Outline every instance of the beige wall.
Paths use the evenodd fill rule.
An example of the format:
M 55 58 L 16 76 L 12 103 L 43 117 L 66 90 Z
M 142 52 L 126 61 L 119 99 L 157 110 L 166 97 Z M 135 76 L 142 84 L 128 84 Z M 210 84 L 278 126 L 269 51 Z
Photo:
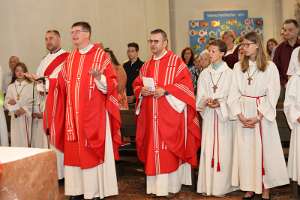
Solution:
M 206 11 L 231 10 L 248 10 L 248 15 L 251 17 L 263 17 L 264 21 L 264 38 L 268 38 L 277 36 L 281 21 L 280 6 L 280 0 L 225 0 L 227 1 L 221 0 L 171 0 L 171 12 L 171 16 L 174 16 L 173 21 L 171 28 L 173 32 L 173 37 L 176 41 L 174 45 L 176 52 L 179 54 L 181 50 L 185 47 L 189 45 L 188 28 L 188 21 L 192 19 L 203 19 L 203 12 Z M 175 24 L 175 27 L 172 25 Z
M 0 34 L 0 65 L 7 69 L 7 61 L 10 55 L 18 55 L 27 64 L 31 71 L 35 70 L 42 58 L 46 53 L 44 45 L 44 34 L 47 29 L 58 29 L 61 33 L 63 41 L 63 47 L 69 49 L 72 47 L 70 41 L 70 27 L 75 21 L 84 20 L 89 22 L 92 26 L 92 41 L 102 41 L 106 47 L 109 47 L 114 50 L 120 62 L 122 62 L 127 59 L 126 52 L 128 42 L 135 41 L 140 44 L 141 56 L 144 59 L 148 57 L 147 37 L 150 30 L 159 27 L 164 29 L 169 33 L 169 0 L 87 0 L 89 1 L 78 0 L 0 0 L 0 23 L 2 28 Z
M 29 67 L 31 71 L 35 70 L 41 59 L 46 53 L 44 45 L 44 32 L 48 29 L 56 28 L 61 32 L 63 41 L 63 47 L 67 49 L 71 49 L 70 37 L 69 33 L 71 24 L 76 21 L 83 20 L 90 22 L 93 30 L 92 41 L 102 41 L 107 48 L 107 46 L 114 50 L 120 62 L 123 62 L 126 58 L 126 45 L 128 42 L 135 41 L 139 43 L 141 48 L 140 53 L 142 59 L 146 59 L 149 54 L 148 46 L 146 41 L 150 30 L 159 27 L 165 29 L 170 36 L 173 49 L 178 55 L 181 50 L 189 44 L 188 31 L 188 21 L 191 19 L 203 19 L 203 11 L 226 10 L 239 10 L 243 9 L 248 10 L 250 17 L 263 17 L 264 21 L 264 34 L 265 38 L 273 37 L 278 38 L 282 20 L 294 16 L 294 10 L 295 0 L 212 0 L 87 0 L 89 1 L 78 0 L 0 0 L 0 22 L 2 29 L 0 33 L 0 65 L 7 68 L 7 60 L 10 55 L 18 55 Z

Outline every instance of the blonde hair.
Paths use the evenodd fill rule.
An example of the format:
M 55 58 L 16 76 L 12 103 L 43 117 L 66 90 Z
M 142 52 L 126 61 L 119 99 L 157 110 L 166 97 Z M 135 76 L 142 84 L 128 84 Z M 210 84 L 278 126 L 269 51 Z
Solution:
M 264 50 L 264 48 L 261 37 L 255 32 L 248 32 L 244 37 L 244 39 L 246 39 L 254 43 L 258 46 L 256 56 L 256 60 L 257 68 L 261 71 L 265 71 L 268 63 L 266 54 Z M 241 67 L 243 72 L 245 72 L 248 70 L 249 66 L 249 56 L 244 55 L 242 59 L 241 60 Z

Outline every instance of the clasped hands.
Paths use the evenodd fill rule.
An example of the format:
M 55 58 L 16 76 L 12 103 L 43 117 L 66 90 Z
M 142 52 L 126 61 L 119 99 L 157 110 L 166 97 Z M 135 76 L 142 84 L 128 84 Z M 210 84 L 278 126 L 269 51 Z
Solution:
M 256 123 L 257 123 L 262 119 L 263 115 L 259 112 L 258 116 L 256 117 L 246 118 L 242 113 L 238 114 L 238 118 L 242 124 L 244 128 L 255 128 Z
M 156 87 L 154 91 L 152 91 L 147 87 L 142 87 L 141 91 L 141 95 L 144 96 L 154 96 L 156 98 L 160 98 L 158 97 L 164 96 L 165 92 L 165 90 L 164 89 L 160 87 Z
M 207 106 L 211 108 L 216 108 L 220 107 L 220 104 L 218 100 L 217 99 L 207 98 L 204 103 L 205 103 L 205 106 Z

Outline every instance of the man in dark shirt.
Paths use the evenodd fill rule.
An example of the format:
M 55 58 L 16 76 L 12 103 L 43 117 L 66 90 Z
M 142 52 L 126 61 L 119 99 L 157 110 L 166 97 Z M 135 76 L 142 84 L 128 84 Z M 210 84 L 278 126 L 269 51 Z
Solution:
M 123 66 L 125 70 L 127 75 L 126 92 L 128 99 L 128 103 L 134 103 L 135 101 L 135 99 L 133 91 L 132 84 L 135 79 L 139 74 L 139 71 L 143 64 L 143 62 L 139 59 L 138 55 L 139 51 L 139 47 L 137 43 L 133 42 L 132 42 L 127 45 L 128 47 L 127 53 L 129 60 L 129 61 L 123 64 Z
M 299 27 L 298 22 L 294 19 L 288 19 L 284 21 L 282 31 L 284 41 L 279 44 L 275 51 L 274 57 L 273 60 L 277 67 L 279 71 L 280 76 L 281 88 L 281 92 L 279 100 L 282 101 L 284 100 L 285 91 L 285 87 L 288 80 L 287 72 L 292 52 L 296 47 L 300 46 L 300 40 L 298 40 Z
M 288 80 L 287 71 L 292 52 L 296 47 L 300 46 L 300 41 L 298 40 L 299 26 L 296 20 L 292 19 L 289 19 L 284 22 L 283 27 L 283 35 L 284 41 L 280 43 L 278 47 L 276 48 L 273 60 L 279 70 L 280 76 L 281 86 L 285 86 Z

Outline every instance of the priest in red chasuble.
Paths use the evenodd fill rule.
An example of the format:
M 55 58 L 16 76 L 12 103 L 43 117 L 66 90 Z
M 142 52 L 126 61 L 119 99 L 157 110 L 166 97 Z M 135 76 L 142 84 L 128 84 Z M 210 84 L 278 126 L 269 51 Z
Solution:
M 137 117 L 137 128 L 136 137 L 138 158 L 145 164 L 146 182 L 146 190 L 147 194 L 153 194 L 159 196 L 167 196 L 171 193 L 176 193 L 180 191 L 182 184 L 191 185 L 191 167 L 197 165 L 197 151 L 200 145 L 200 128 L 195 107 L 195 99 L 193 86 L 190 73 L 186 65 L 180 58 L 167 48 L 168 43 L 167 34 L 162 29 L 156 29 L 150 33 L 149 43 L 151 51 L 153 55 L 143 66 L 140 71 L 140 74 L 133 83 L 134 91 L 137 101 L 136 113 Z
M 65 194 L 72 197 L 70 199 L 97 199 L 118 194 L 118 190 L 115 165 L 115 159 L 119 159 L 118 148 L 121 143 L 120 128 L 120 116 L 119 107 L 117 99 L 117 87 L 116 74 L 113 68 L 109 57 L 99 45 L 90 42 L 91 32 L 91 26 L 86 22 L 77 22 L 72 25 L 71 32 L 71 36 L 74 49 L 69 55 L 58 77 L 58 83 L 54 93 L 56 98 L 53 109 L 56 111 L 53 116 L 51 133 L 56 139 L 56 147 L 64 152 L 65 178 Z

